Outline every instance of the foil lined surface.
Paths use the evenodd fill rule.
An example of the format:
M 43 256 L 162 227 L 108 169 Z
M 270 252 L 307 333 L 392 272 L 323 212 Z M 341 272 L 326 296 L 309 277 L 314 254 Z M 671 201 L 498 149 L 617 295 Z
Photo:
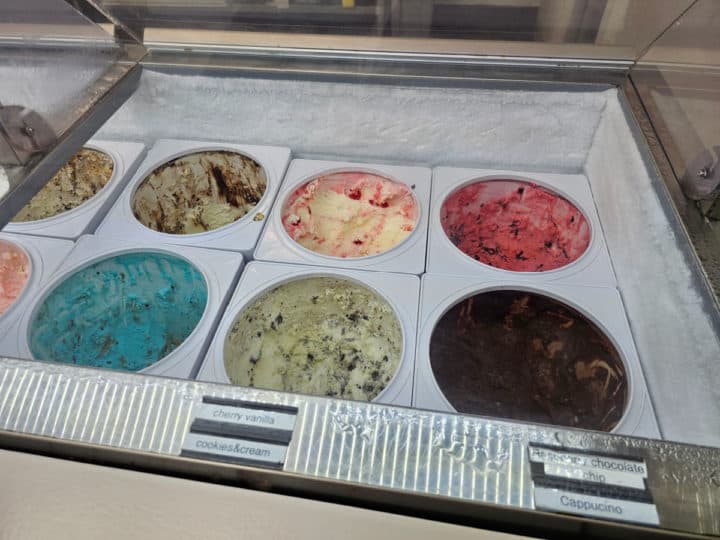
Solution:
M 304 396 L 269 391 L 9 359 L 0 359 L 0 430 L 23 433 L 130 450 L 177 456 L 194 414 L 204 395 L 298 407 L 298 415 L 284 470 L 304 476 L 322 478 L 527 509 L 534 509 L 527 445 L 531 442 L 645 458 L 649 472 L 648 482 L 664 527 L 713 534 L 720 534 L 720 452 L 714 449 L 576 430 L 567 430 L 379 405 Z

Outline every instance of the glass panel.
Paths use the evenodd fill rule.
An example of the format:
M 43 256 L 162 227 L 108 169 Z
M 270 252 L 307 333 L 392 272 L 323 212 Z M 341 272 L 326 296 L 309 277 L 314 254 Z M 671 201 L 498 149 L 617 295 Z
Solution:
M 140 48 L 118 41 L 67 3 L 53 0 L 12 0 L 0 3 L 0 123 L 0 181 L 0 201 L 7 199 L 9 194 L 22 191 L 17 189 L 43 157 L 50 153 L 77 122 L 86 116 L 93 107 L 134 66 L 142 52 Z M 0 222 L 4 223 L 12 216 L 6 215 L 4 202 L 0 207 Z
M 680 186 L 676 193 L 676 203 L 683 213 L 691 235 L 716 294 L 720 294 L 720 229 L 717 225 L 720 218 L 720 167 L 718 163 L 720 156 L 720 36 L 717 30 L 720 20 L 720 4 L 711 0 L 700 0 L 649 48 L 632 72 L 632 77 Z
M 719 532 L 704 469 L 690 480 L 656 466 L 672 459 L 666 441 L 718 448 L 719 314 L 625 102 L 615 86 L 483 78 L 463 69 L 497 59 L 444 56 L 430 52 L 526 57 L 513 59 L 516 68 L 560 57 L 623 62 L 563 62 L 564 68 L 611 63 L 622 74 L 642 54 L 634 76 L 687 195 L 677 209 L 697 217 L 696 245 L 710 245 L 717 143 L 714 3 L 670 0 L 97 0 L 118 24 L 113 32 L 139 38 L 167 56 L 153 54 L 130 98 L 98 129 L 95 144 L 107 149 L 117 173 L 115 188 L 82 226 L 93 233 L 47 250 L 62 232 L 57 225 L 102 190 L 92 168 L 68 164 L 62 171 L 78 205 L 32 223 L 32 233 L 6 239 L 5 318 L 0 317 L 0 355 L 59 364 L 32 364 L 32 371 L 113 368 L 87 377 L 98 389 L 64 390 L 38 407 L 57 408 L 54 432 L 23 416 L 32 412 L 40 384 L 34 376 L 0 376 L 9 404 L 3 429 L 36 429 L 36 435 L 79 433 L 77 441 L 168 453 L 170 447 L 146 430 L 165 431 L 177 453 L 202 397 L 191 379 L 226 384 L 201 391 L 232 397 L 235 403 L 266 399 L 297 407 L 296 454 L 284 470 L 438 495 L 536 509 L 538 472 L 528 464 L 528 441 L 572 450 L 623 454 L 623 467 L 655 467 L 610 489 L 569 469 L 544 487 L 659 506 L 662 527 Z M 87 32 L 73 29 L 84 17 L 41 9 L 36 22 L 16 6 L 8 10 L 2 89 L 5 104 L 33 108 L 38 124 L 3 119 L 6 136 L 35 140 L 46 123 L 51 136 L 42 151 L 15 169 L 27 172 L 54 142 L 71 131 L 144 50 L 97 32 L 104 17 L 76 1 L 91 22 Z M 149 381 L 157 398 L 145 399 L 134 389 L 118 430 L 90 427 L 91 417 L 77 407 L 94 407 L 92 422 L 124 406 L 125 392 L 109 379 Z M 66 432 L 61 413 L 89 420 Z M 695 454 L 699 466 L 716 469 L 703 449 Z M 311 69 L 290 60 L 306 56 L 325 69 Z M 28 222 L 12 222 L 5 231 L 28 232 Z M 54 275 L 33 278 L 33 269 L 56 268 Z M 423 451 L 410 452 L 411 435 L 421 439 Z M 178 399 L 164 389 L 195 388 Z M 136 379 L 123 371 L 174 378 Z M 63 22 L 42 33 L 44 17 Z M 414 54 L 346 54 L 349 51 L 405 52 Z M 36 188 L 55 174 L 36 175 Z
M 185 0 L 100 0 L 100 4 L 129 26 L 144 31 L 145 42 L 161 42 L 271 46 L 423 52 L 445 52 L 524 56 L 552 56 L 634 60 L 649 43 L 691 4 L 691 0 L 210 0 L 202 2 L 189 2 Z
M 94 39 L 109 45 L 113 45 L 113 39 L 107 33 L 84 17 L 68 3 L 43 0 L 25 0 L 21 2 L 13 0 L 7 0 L 0 5 L 0 34 L 3 38 L 12 37 L 18 37 L 39 39 L 62 38 L 85 39 Z

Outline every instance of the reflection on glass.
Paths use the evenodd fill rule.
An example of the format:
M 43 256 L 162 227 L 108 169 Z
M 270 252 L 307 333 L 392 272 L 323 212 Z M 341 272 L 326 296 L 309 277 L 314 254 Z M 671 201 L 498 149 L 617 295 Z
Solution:
M 720 232 L 716 225 L 720 218 L 720 122 L 720 76 L 717 71 L 720 61 L 720 34 L 716 31 L 720 23 L 720 3 L 713 0 L 700 0 L 661 36 L 640 60 L 631 75 L 670 166 L 679 186 L 671 186 L 676 205 L 680 208 L 687 229 L 717 298 L 720 294 Z
M 448 46 L 456 49 L 459 44 L 441 45 L 441 39 L 467 40 L 473 49 L 481 42 L 528 42 L 554 44 L 578 44 L 599 45 L 603 51 L 565 51 L 564 55 L 634 58 L 691 4 L 691 0 L 405 0 L 252 0 L 229 2 L 209 0 L 192 4 L 183 0 L 101 0 L 101 5 L 132 27 L 144 27 L 146 38 L 172 41 L 254 43 L 262 36 L 228 35 L 226 31 L 283 34 L 306 34 L 330 36 L 362 36 L 416 38 L 433 38 L 434 45 L 426 43 L 422 46 L 442 51 Z M 366 42 L 361 48 L 393 48 L 403 45 L 381 41 Z M 324 40 L 310 40 L 303 44 L 310 47 L 323 47 Z M 343 41 L 344 48 L 358 48 L 358 43 Z M 503 54 L 525 54 L 510 48 L 499 52 Z M 336 42 L 331 48 L 343 47 Z M 278 35 L 272 39 L 277 44 Z

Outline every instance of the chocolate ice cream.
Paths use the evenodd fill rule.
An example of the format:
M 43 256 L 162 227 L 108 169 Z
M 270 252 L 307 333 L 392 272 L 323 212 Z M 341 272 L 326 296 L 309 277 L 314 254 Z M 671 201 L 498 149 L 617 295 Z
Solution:
M 556 300 L 534 293 L 509 290 L 501 290 L 478 294 L 456 304 L 438 322 L 433 332 L 430 348 L 430 361 L 437 383 L 452 406 L 460 412 L 525 421 L 607 431 L 613 430 L 622 417 L 628 395 L 626 371 L 617 350 L 597 326 L 577 311 Z

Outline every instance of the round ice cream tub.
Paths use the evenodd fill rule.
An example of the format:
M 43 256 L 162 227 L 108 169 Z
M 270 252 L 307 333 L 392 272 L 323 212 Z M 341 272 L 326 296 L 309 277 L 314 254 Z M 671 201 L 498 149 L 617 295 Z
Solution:
M 391 257 L 396 254 L 404 252 L 417 240 L 417 236 L 423 232 L 419 230 L 423 215 L 423 209 L 412 187 L 390 173 L 371 167 L 338 167 L 330 168 L 303 178 L 289 185 L 278 209 L 275 213 L 273 219 L 277 222 L 287 242 L 291 243 L 307 257 L 326 261 L 328 265 L 332 265 L 338 261 L 359 260 L 370 262 L 385 257 Z M 408 194 L 412 199 L 414 208 L 417 214 L 414 221 L 412 231 L 401 240 L 385 250 L 366 255 L 345 257 L 327 254 L 308 248 L 291 237 L 282 220 L 287 206 L 297 190 L 316 180 L 343 173 L 355 173 L 371 175 L 382 180 L 388 181 L 408 188 Z
M 107 181 L 90 197 L 74 207 L 46 217 L 24 221 L 10 221 L 3 230 L 13 233 L 31 234 L 61 238 L 76 239 L 83 234 L 92 232 L 104 216 L 106 210 L 113 204 L 115 197 L 140 158 L 144 149 L 144 145 L 137 143 L 101 141 L 91 141 L 83 146 L 83 150 L 91 150 L 104 155 L 112 161 L 112 171 Z
M 4 262 L 2 258 L 6 253 L 9 257 L 12 251 L 22 259 L 18 262 L 25 266 L 25 272 L 26 276 L 22 285 L 18 292 L 10 302 L 5 310 L 0 313 L 0 322 L 12 320 L 19 305 L 25 298 L 30 290 L 36 285 L 42 274 L 42 258 L 39 252 L 30 245 L 23 245 L 17 240 L 4 235 L 0 235 L 0 280 L 5 281 L 6 277 L 4 274 L 3 267 Z M 12 267 L 8 271 L 16 271 Z
M 624 410 L 618 421 L 609 432 L 631 434 L 638 428 L 646 408 L 644 383 L 634 347 L 625 337 L 617 336 L 600 317 L 593 316 L 585 302 L 579 302 L 571 296 L 558 291 L 562 286 L 555 287 L 552 291 L 525 283 L 499 283 L 481 286 L 473 285 L 466 286 L 446 298 L 439 304 L 433 303 L 433 308 L 424 316 L 418 343 L 417 377 L 422 380 L 416 382 L 414 405 L 426 408 L 463 414 L 473 414 L 460 411 L 450 402 L 437 378 L 433 367 L 430 353 L 433 334 L 440 320 L 457 305 L 480 294 L 502 291 L 525 292 L 549 299 L 569 308 L 591 323 L 609 342 L 615 350 L 624 369 L 624 378 L 627 387 Z M 517 419 L 510 416 L 495 416 L 488 414 L 479 415 L 507 421 L 538 423 L 534 420 Z M 554 427 L 563 428 L 584 429 L 580 426 L 551 423 Z M 458 379 L 462 378 L 463 374 L 458 374 Z M 608 305 L 602 310 L 607 312 Z
M 22 331 L 18 333 L 19 347 L 26 357 L 34 360 L 53 361 L 88 367 L 106 367 L 99 365 L 37 357 L 34 351 L 32 336 L 35 323 L 46 301 L 51 298 L 54 292 L 84 271 L 104 262 L 115 262 L 124 257 L 131 257 L 135 255 L 156 257 L 156 260 L 173 260 L 185 266 L 178 266 L 179 271 L 186 270 L 197 274 L 204 289 L 204 305 L 193 327 L 182 340 L 165 354 L 152 361 L 141 369 L 128 369 L 142 373 L 166 374 L 174 365 L 183 359 L 186 350 L 194 343 L 205 338 L 203 333 L 208 331 L 207 324 L 211 307 L 220 301 L 220 287 L 209 268 L 200 261 L 189 258 L 175 250 L 165 249 L 161 246 L 155 248 L 144 248 L 110 249 L 102 253 L 82 258 L 59 272 L 44 287 L 23 319 Z M 158 311 L 157 305 L 140 305 L 141 300 L 131 298 L 140 296 L 132 289 L 123 303 L 122 316 L 132 316 L 133 311 L 142 312 L 143 308 Z M 188 293 L 181 288 L 178 294 Z M 85 331 L 80 329 L 79 333 L 85 335 Z M 175 294 L 169 289 L 168 295 Z M 157 299 L 153 298 L 153 302 L 158 303 Z M 115 367 L 111 369 L 123 369 Z
M 86 200 L 74 207 L 51 216 L 38 219 L 32 219 L 24 221 L 12 221 L 11 223 L 17 227 L 26 226 L 30 224 L 38 226 L 50 226 L 54 223 L 63 222 L 79 214 L 84 214 L 92 210 L 101 203 L 102 196 L 112 190 L 122 173 L 121 159 L 117 152 L 109 148 L 103 148 L 96 144 L 88 143 L 80 149 L 83 150 L 92 150 L 109 158 L 112 163 L 112 171 L 105 184 Z M 70 162 L 63 164 L 63 168 Z
M 359 287 L 386 305 L 397 323 L 401 338 L 397 367 L 383 387 L 370 401 L 409 405 L 410 401 L 414 355 L 414 313 L 400 303 L 401 296 L 413 294 L 417 299 L 417 279 L 412 276 L 391 275 L 392 284 L 383 283 L 384 274 L 352 271 L 346 272 L 296 266 L 253 262 L 246 267 L 235 295 L 224 315 L 198 377 L 202 380 L 235 385 L 228 372 L 226 365 L 226 349 L 229 336 L 237 321 L 247 314 L 255 304 L 277 288 L 294 284 L 302 285 L 302 281 L 324 278 L 346 282 L 353 287 Z M 275 391 L 293 392 L 289 390 L 247 385 L 253 388 Z M 352 399 L 320 392 L 310 395 L 323 395 L 337 399 Z M 277 325 L 288 324 L 287 314 L 285 320 L 281 320 Z M 388 292 L 394 288 L 398 296 Z
M 272 198 L 272 190 L 269 182 L 273 181 L 264 166 L 260 157 L 250 150 L 240 150 L 221 145 L 206 145 L 187 150 L 175 152 L 151 163 L 143 166 L 144 172 L 133 184 L 127 202 L 130 212 L 139 225 L 163 237 L 172 239 L 179 236 L 201 239 L 215 236 L 235 227 L 239 227 L 251 221 L 262 221 L 266 218 L 260 209 L 267 206 L 268 200 Z M 180 159 L 191 156 L 211 152 L 235 154 L 252 161 L 258 166 L 265 181 L 265 189 L 256 203 L 242 216 L 222 225 L 198 232 L 180 233 L 171 233 L 147 226 L 138 219 L 135 210 L 135 200 L 138 192 L 149 178 L 157 171 Z
M 296 159 L 290 164 L 274 211 L 253 254 L 257 260 L 374 271 L 395 272 L 419 275 L 425 271 L 425 256 L 427 241 L 428 208 L 430 199 L 431 171 L 425 167 Z M 373 189 L 377 189 L 371 178 L 366 182 L 356 179 L 359 183 L 356 190 L 351 189 L 351 182 L 336 178 L 329 179 L 326 195 L 335 191 L 342 206 L 342 220 L 338 220 L 339 231 L 332 230 L 332 219 L 324 219 L 303 230 L 302 223 L 308 223 L 298 214 L 285 216 L 296 198 L 296 193 L 305 186 L 325 177 L 352 173 L 374 176 L 402 187 L 404 191 L 378 190 L 379 199 L 370 196 Z M 413 228 L 404 238 L 396 232 L 404 226 L 409 226 L 406 211 L 411 200 L 414 215 Z M 328 237 L 327 243 L 341 248 L 350 256 L 340 256 L 335 249 L 316 249 L 320 237 Z M 367 205 L 356 206 L 331 187 L 335 184 L 348 189 L 347 199 L 366 202 Z M 348 216 L 352 216 L 354 223 L 359 215 L 368 220 L 362 228 L 350 227 Z M 385 203 L 397 210 L 386 215 L 381 212 Z M 353 249 L 356 242 L 368 248 L 368 254 L 360 253 L 363 248 Z M 397 241 L 388 248 L 383 247 L 387 240 Z M 335 209 L 326 200 L 322 207 L 326 209 Z M 358 191 L 360 196 L 357 200 L 348 191 Z M 323 212 L 325 218 L 332 218 L 332 211 Z M 386 235 L 376 233 L 383 230 L 392 232 Z M 288 232 L 284 215 L 293 233 Z M 293 227 L 299 223 L 300 235 Z M 302 219 L 292 224 L 293 217 Z M 293 236 L 310 240 L 295 240 Z M 301 203 L 302 212 L 307 211 Z M 322 234 L 315 237 L 317 230 Z M 370 222 L 377 228 L 369 227 Z M 326 224 L 322 228 L 318 223 Z
M 145 243 L 157 243 L 218 249 L 241 253 L 247 258 L 251 258 L 259 237 L 266 224 L 290 156 L 290 149 L 282 147 L 249 145 L 218 142 L 160 139 L 152 146 L 131 180 L 98 228 L 97 236 L 130 239 Z M 249 187 L 247 192 L 242 190 L 247 184 L 235 180 L 248 177 L 245 173 L 250 170 L 249 160 L 233 162 L 232 178 L 226 175 L 228 163 L 220 159 L 215 162 L 194 160 L 190 163 L 180 163 L 183 167 L 179 176 L 162 172 L 162 168 L 183 157 L 204 152 L 230 153 L 252 161 L 264 172 L 265 190 L 249 208 L 241 201 L 249 201 L 245 196 L 257 192 Z M 184 184 L 177 179 L 189 177 L 203 179 L 193 185 L 190 191 L 177 190 Z M 161 175 L 152 181 L 153 190 L 143 186 L 147 178 L 160 168 Z M 203 196 L 204 204 L 190 204 L 192 193 Z M 178 193 L 179 206 L 171 197 L 170 193 Z M 163 218 L 165 210 L 174 210 L 167 214 L 168 219 Z M 136 216 L 136 200 L 140 214 Z M 219 174 L 212 165 L 218 165 Z M 230 222 L 224 222 L 225 218 L 232 218 Z M 142 199 L 136 196 L 142 192 Z M 164 201 L 162 207 L 158 201 Z
M 433 186 L 427 256 L 427 273 L 432 274 L 471 276 L 484 280 L 510 280 L 539 284 L 554 283 L 615 287 L 617 283 L 589 182 L 582 174 L 541 173 L 504 170 L 439 167 L 433 169 Z M 518 188 L 531 184 L 538 188 L 522 196 L 514 195 L 507 185 L 498 190 L 486 186 L 503 181 L 523 183 Z M 584 218 L 583 228 L 577 227 L 570 219 Z M 549 269 L 536 272 L 536 265 L 546 264 Z M 578 256 L 573 260 L 565 257 L 562 248 L 568 248 L 567 255 Z M 581 254 L 572 252 L 579 247 L 586 247 Z M 451 220 L 446 219 L 445 209 L 450 209 Z M 491 203 L 485 208 L 479 207 L 485 200 Z M 557 268 L 552 263 L 564 263 Z M 477 184 L 480 189 L 470 189 Z M 559 219 L 560 227 L 553 221 Z
M 468 179 L 442 193 L 440 200 L 439 210 L 433 218 L 433 224 L 442 231 L 442 241 L 448 246 L 456 251 L 461 256 L 474 264 L 496 271 L 506 273 L 510 276 L 526 274 L 541 275 L 547 277 L 557 273 L 570 272 L 575 268 L 584 264 L 593 252 L 597 241 L 594 224 L 588 212 L 583 208 L 583 204 L 570 194 L 552 185 L 540 178 L 536 179 L 528 177 L 508 174 L 475 177 Z M 546 191 L 551 195 L 567 202 L 581 215 L 589 230 L 589 238 L 584 250 L 570 261 L 555 268 L 547 270 L 515 270 L 494 265 L 478 260 L 454 244 L 449 237 L 442 221 L 442 216 L 446 204 L 452 196 L 471 186 L 482 183 L 490 183 L 492 182 L 514 182 L 523 188 L 536 186 Z

